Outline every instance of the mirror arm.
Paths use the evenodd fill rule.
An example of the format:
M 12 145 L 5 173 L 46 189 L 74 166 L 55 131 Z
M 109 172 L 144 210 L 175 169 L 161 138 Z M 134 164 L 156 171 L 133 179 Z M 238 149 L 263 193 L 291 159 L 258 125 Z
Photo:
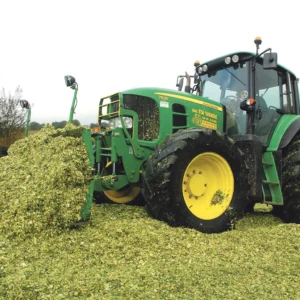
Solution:
M 191 85 L 190 87 L 191 83 L 190 85 L 191 79 L 188 73 L 186 71 L 185 73 L 186 79 L 187 79 L 185 87 L 185 91 L 186 93 L 190 93 L 191 91 Z
M 255 59 L 261 56 L 265 53 L 269 51 L 271 52 L 269 53 L 272 53 L 272 49 L 270 48 L 268 48 L 262 52 L 261 53 L 256 55 L 255 58 Z

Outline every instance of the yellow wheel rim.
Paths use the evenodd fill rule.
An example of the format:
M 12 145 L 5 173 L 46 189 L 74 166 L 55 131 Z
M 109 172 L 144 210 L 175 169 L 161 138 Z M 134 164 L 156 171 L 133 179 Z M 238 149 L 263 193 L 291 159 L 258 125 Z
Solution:
M 226 160 L 218 154 L 211 152 L 206 152 L 196 156 L 187 167 L 184 174 L 182 185 L 182 190 L 185 203 L 192 214 L 201 219 L 206 220 L 211 220 L 216 218 L 223 214 L 230 205 L 234 191 L 234 177 L 231 168 Z
M 112 202 L 123 204 L 128 203 L 132 201 L 138 196 L 140 192 L 140 188 L 131 186 L 121 191 L 116 191 L 110 190 L 104 191 L 104 193 L 108 199 L 109 198 Z

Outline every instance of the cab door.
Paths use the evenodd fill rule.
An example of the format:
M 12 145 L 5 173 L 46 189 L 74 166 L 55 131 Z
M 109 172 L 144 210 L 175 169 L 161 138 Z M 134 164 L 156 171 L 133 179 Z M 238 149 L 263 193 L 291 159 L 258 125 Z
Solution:
M 255 81 L 255 102 L 256 100 L 254 121 L 255 127 L 255 134 L 260 137 L 263 145 L 268 146 L 275 128 L 283 114 L 292 113 L 293 108 L 292 103 L 292 95 L 290 85 L 290 76 L 287 71 L 278 66 L 276 70 L 270 69 L 264 69 L 261 63 L 257 62 L 256 64 Z

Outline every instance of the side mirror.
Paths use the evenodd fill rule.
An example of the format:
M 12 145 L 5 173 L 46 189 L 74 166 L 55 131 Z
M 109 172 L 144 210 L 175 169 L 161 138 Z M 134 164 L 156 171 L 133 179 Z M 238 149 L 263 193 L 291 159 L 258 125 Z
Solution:
M 65 75 L 67 76 L 64 76 L 66 85 L 68 87 L 72 87 L 75 82 L 76 84 L 76 80 L 73 76 L 69 75 Z
M 179 91 L 181 91 L 183 86 L 183 82 L 184 78 L 182 78 L 184 77 L 180 78 L 179 83 L 177 85 Z
M 266 69 L 275 69 L 277 66 L 277 53 L 272 52 L 270 53 L 265 53 L 263 59 L 263 68 Z

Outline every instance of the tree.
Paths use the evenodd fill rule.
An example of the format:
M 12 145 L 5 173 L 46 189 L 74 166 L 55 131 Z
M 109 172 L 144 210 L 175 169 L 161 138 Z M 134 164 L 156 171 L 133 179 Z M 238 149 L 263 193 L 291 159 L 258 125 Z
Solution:
M 68 121 L 61 121 L 59 122 L 55 121 L 57 122 L 52 122 L 51 126 L 52 125 L 55 129 L 61 128 L 64 128 L 66 126 L 67 122 Z
M 0 138 L 4 139 L 9 140 L 14 136 L 16 132 L 20 132 L 20 130 L 24 128 L 26 120 L 26 114 L 27 114 L 26 110 L 21 108 L 20 104 L 20 100 L 22 95 L 22 90 L 19 85 L 15 91 L 14 95 L 10 94 L 6 95 L 4 87 L 0 93 Z
M 42 128 L 42 124 L 41 124 L 37 122 L 33 121 L 34 122 L 31 122 L 29 126 L 30 128 L 30 130 L 40 130 Z
M 92 128 L 96 128 L 100 126 L 96 123 L 91 123 L 90 126 L 91 130 Z
M 64 128 L 68 122 L 64 120 L 65 121 L 59 121 L 61 122 L 55 121 L 50 124 L 56 129 L 60 128 Z M 79 120 L 76 119 L 72 121 L 72 125 L 73 124 L 76 126 L 81 126 L 81 124 Z M 44 125 L 43 123 L 42 125 Z
M 81 124 L 79 120 L 75 119 L 74 119 L 72 123 L 73 124 L 76 126 L 80 126 Z

